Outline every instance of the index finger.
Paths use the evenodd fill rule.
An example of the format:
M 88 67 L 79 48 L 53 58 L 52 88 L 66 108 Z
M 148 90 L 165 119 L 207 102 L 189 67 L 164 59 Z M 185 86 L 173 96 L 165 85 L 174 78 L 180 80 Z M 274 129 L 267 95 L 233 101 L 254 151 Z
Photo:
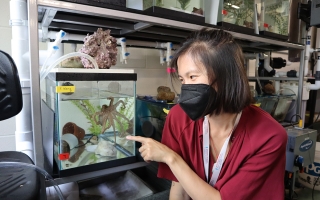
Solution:
M 136 141 L 141 143 L 145 142 L 145 141 L 147 138 L 139 136 L 126 136 L 126 139 Z

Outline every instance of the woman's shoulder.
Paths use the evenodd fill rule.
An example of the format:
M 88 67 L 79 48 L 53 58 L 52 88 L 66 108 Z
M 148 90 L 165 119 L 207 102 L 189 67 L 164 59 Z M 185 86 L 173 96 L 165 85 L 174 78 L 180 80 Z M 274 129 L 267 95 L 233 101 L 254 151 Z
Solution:
M 170 115 L 174 115 L 180 112 L 184 112 L 183 111 L 179 104 L 174 105 L 170 110 L 169 113 Z
M 257 138 L 255 139 L 262 138 L 269 139 L 274 137 L 281 141 L 286 142 L 287 138 L 287 134 L 286 131 L 281 124 L 274 119 L 270 114 L 260 108 L 253 105 L 251 105 L 244 109 L 243 113 L 244 119 L 245 117 L 246 124 L 245 128 L 247 133 L 252 137 L 250 138 Z
M 203 122 L 203 119 L 200 119 L 196 121 L 194 121 L 190 118 L 188 116 L 183 110 L 179 104 L 177 104 L 171 108 L 166 119 L 166 123 L 167 123 L 179 133 L 181 133 L 185 131 L 186 130 L 193 129 Z
M 180 121 L 188 121 L 186 122 L 192 121 L 183 110 L 179 104 L 177 104 L 173 106 L 170 110 L 168 114 L 168 118 L 176 120 L 176 119 Z
M 243 112 L 242 114 L 248 121 L 249 127 L 250 125 L 253 127 L 260 127 L 255 125 L 266 126 L 271 126 L 271 128 L 279 129 L 283 130 L 283 129 L 282 125 L 273 118 L 270 114 L 258 107 L 253 105 L 249 105 L 251 106 L 246 107 Z
M 245 148 L 240 151 L 243 158 L 249 156 L 249 157 L 255 155 L 259 153 L 270 153 L 276 151 L 280 153 L 284 153 L 287 142 L 287 134 L 285 129 L 277 121 L 273 119 L 271 115 L 264 111 L 260 108 L 255 106 L 248 106 L 243 110 L 241 119 L 238 126 L 234 139 L 239 148 Z

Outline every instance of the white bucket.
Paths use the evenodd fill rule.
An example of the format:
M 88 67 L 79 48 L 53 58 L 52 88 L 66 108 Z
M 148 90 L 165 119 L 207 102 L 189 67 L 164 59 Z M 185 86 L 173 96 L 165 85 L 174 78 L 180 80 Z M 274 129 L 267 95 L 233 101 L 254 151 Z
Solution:
M 299 173 L 299 182 L 306 187 L 313 189 L 315 183 L 316 182 L 315 188 L 314 189 L 320 191 L 320 177 L 318 180 L 318 178 L 320 174 L 320 142 L 317 142 L 316 147 L 314 162 L 314 163 L 310 165 L 304 169 L 304 173 Z

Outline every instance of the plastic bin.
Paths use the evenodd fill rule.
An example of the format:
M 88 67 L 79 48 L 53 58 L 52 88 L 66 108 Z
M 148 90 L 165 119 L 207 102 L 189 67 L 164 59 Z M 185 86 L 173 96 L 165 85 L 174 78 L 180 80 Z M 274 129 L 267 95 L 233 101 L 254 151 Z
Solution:
M 292 102 L 293 98 L 294 95 L 285 95 L 281 96 L 264 96 L 256 97 L 256 105 L 260 105 L 258 106 L 267 112 L 276 120 L 280 122 L 284 120 L 289 110 L 289 108 Z
M 161 142 L 161 138 L 162 132 L 167 114 L 171 108 L 176 104 L 172 103 L 167 103 L 159 101 L 153 100 L 156 98 L 150 99 L 145 99 L 142 97 L 138 97 L 136 101 L 136 110 L 137 108 L 136 117 L 136 133 L 137 135 L 141 135 L 145 137 L 149 137 Z
M 124 200 L 131 199 L 129 200 L 139 199 L 144 197 L 151 196 L 154 192 L 136 175 L 130 171 L 126 171 L 126 173 L 118 177 L 114 178 L 109 178 L 103 183 L 80 190 L 80 196 L 95 197 L 95 199 L 107 200 Z

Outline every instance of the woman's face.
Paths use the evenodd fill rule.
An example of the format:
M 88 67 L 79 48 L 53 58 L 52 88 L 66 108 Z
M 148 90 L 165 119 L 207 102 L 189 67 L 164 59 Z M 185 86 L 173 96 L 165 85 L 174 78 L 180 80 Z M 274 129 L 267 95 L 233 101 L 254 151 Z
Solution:
M 208 78 L 205 67 L 200 63 L 200 62 L 196 64 L 190 55 L 188 53 L 179 57 L 177 62 L 178 68 L 178 75 L 180 80 L 182 84 L 209 84 Z

